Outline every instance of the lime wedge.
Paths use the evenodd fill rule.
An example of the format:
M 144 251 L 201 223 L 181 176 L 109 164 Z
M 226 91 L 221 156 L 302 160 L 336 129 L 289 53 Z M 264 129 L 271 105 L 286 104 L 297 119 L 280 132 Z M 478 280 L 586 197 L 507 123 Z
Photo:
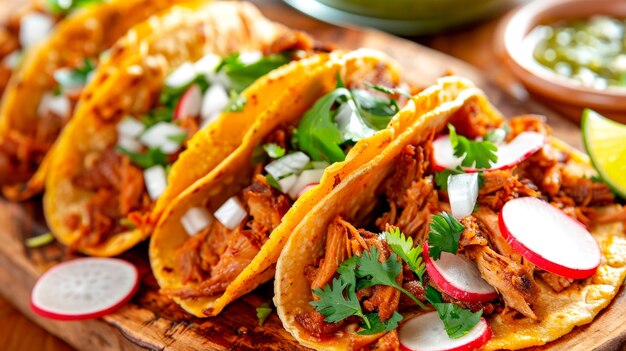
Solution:
M 622 197 L 626 199 L 626 125 L 621 124 L 604 117 L 594 111 L 588 109 L 584 109 L 582 117 L 582 129 L 584 145 L 587 152 L 594 166 L 603 180 L 618 194 Z

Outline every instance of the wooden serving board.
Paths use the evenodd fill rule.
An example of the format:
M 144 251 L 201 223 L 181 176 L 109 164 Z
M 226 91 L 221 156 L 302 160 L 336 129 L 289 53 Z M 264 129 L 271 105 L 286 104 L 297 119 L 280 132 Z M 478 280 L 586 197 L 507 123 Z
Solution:
M 38 276 L 47 268 L 62 260 L 70 258 L 59 244 L 53 244 L 37 249 L 27 249 L 23 243 L 26 238 L 46 231 L 40 208 L 40 201 L 23 204 L 11 204 L 0 198 L 0 293 L 29 318 L 78 349 L 85 350 L 137 350 L 141 349 L 168 350 L 296 350 L 303 349 L 282 327 L 277 316 L 273 313 L 263 327 L 258 326 L 255 308 L 272 297 L 272 285 L 268 284 L 231 305 L 218 318 L 198 319 L 187 314 L 170 300 L 158 294 L 158 287 L 150 271 L 147 256 L 147 245 L 143 244 L 122 256 L 139 267 L 142 277 L 141 289 L 131 302 L 116 312 L 101 319 L 76 322 L 59 322 L 38 317 L 29 308 L 30 292 Z M 460 61 L 412 42 L 375 31 L 340 28 L 311 19 L 275 0 L 271 1 L 255 1 L 269 18 L 294 28 L 306 31 L 322 42 L 335 44 L 339 48 L 353 49 L 367 47 L 384 51 L 399 61 L 409 80 L 422 85 L 428 85 L 445 72 L 452 70 L 471 79 L 487 92 L 492 102 L 508 116 L 530 113 L 537 113 L 547 115 L 556 135 L 573 145 L 580 147 L 579 131 L 573 124 L 547 109 L 531 102 L 513 99 L 492 83 L 486 80 L 478 70 Z M 564 338 L 535 350 L 622 350 L 626 337 L 626 297 L 623 289 L 611 306 L 590 325 L 576 329 Z

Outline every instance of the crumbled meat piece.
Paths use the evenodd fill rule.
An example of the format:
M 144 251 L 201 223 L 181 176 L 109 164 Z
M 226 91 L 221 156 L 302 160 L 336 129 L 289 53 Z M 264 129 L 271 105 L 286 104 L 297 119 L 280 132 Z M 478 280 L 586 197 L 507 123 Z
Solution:
M 338 323 L 333 323 L 325 322 L 324 319 L 325 317 L 317 311 L 309 311 L 311 312 L 301 313 L 295 316 L 295 320 L 311 335 L 317 337 L 321 337 L 330 335 L 334 333 L 340 329 L 343 325 L 343 321 Z
M 455 127 L 458 134 L 466 137 L 469 139 L 476 139 L 477 137 L 485 135 L 489 130 L 499 127 L 502 123 L 502 118 L 493 118 L 493 116 L 487 116 L 481 109 L 473 99 L 463 105 L 463 107 L 456 111 L 450 118 L 449 122 Z
M 555 274 L 545 271 L 537 271 L 537 275 L 557 293 L 562 291 L 566 289 L 571 286 L 574 280 L 559 276 Z

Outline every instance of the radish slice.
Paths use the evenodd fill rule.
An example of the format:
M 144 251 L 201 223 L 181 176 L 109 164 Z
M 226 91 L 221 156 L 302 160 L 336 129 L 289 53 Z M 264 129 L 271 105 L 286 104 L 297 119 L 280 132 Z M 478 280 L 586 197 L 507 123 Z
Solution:
M 324 171 L 323 169 L 312 169 L 308 170 L 305 170 L 300 174 L 296 183 L 289 191 L 289 195 L 292 199 L 296 199 L 300 196 L 298 195 L 303 192 L 304 188 L 311 184 L 315 183 L 319 183 L 323 175 Z
M 466 302 L 486 302 L 494 299 L 498 297 L 497 291 L 482 278 L 479 271 L 474 263 L 460 256 L 452 254 L 448 252 L 442 252 L 439 260 L 435 260 L 430 257 L 428 253 L 429 247 L 426 241 L 423 249 L 426 268 L 429 276 L 437 285 L 441 290 L 455 299 Z
M 507 201 L 499 215 L 499 227 L 504 237 L 510 245 L 524 257 L 542 269 L 561 276 L 572 279 L 583 279 L 592 276 L 601 262 L 601 254 L 598 245 L 592 236 L 582 224 L 546 202 L 537 198 L 526 197 Z
M 175 140 L 186 131 L 172 123 L 163 122 L 159 122 L 147 130 L 141 135 L 140 139 L 143 144 L 149 147 L 158 148 L 165 154 L 172 154 L 176 152 L 180 149 L 181 143 Z
M 310 183 L 312 184 L 308 184 L 300 190 L 296 196 L 296 200 L 309 190 L 313 188 L 318 185 L 320 184 L 318 183 Z
M 479 349 L 485 345 L 491 338 L 492 333 L 485 319 L 481 318 L 479 322 L 465 335 L 459 338 L 455 339 L 450 338 L 445 331 L 443 323 L 436 311 L 430 311 L 419 315 L 410 319 L 399 328 L 398 333 L 401 349 L 405 351 L 469 351 Z
M 292 187 L 296 184 L 298 177 L 296 174 L 292 174 L 282 179 L 278 180 L 278 184 L 279 184 L 283 193 L 287 194 Z
M 162 165 L 156 165 L 151 167 L 144 170 L 144 181 L 149 195 L 152 200 L 156 200 L 162 193 L 166 189 L 167 185 L 167 179 L 166 175 L 165 170 Z
M 182 119 L 190 117 L 195 117 L 200 115 L 202 104 L 202 93 L 200 87 L 196 84 L 191 85 L 181 97 L 175 109 L 174 118 L 178 119 Z
M 120 259 L 102 258 L 81 258 L 59 264 L 50 269 L 40 277 L 32 290 L 30 304 L 33 311 L 41 316 L 61 320 L 75 320 L 97 318 L 113 312 L 127 302 L 137 290 L 139 283 L 138 272 L 134 265 Z
M 52 113 L 57 116 L 63 118 L 70 114 L 71 107 L 70 102 L 68 98 L 63 95 L 55 96 L 50 93 L 45 93 L 43 96 L 38 109 L 38 115 L 43 116 L 48 113 Z
M 137 119 L 127 116 L 123 120 L 119 122 L 116 128 L 117 132 L 120 136 L 126 136 L 130 138 L 135 138 L 139 136 L 145 129 L 145 125 Z
M 306 166 L 310 160 L 309 156 L 304 153 L 300 151 L 290 153 L 280 158 L 269 163 L 264 167 L 265 171 L 271 175 L 276 179 L 279 179 L 290 174 L 295 174 L 301 172 Z M 303 185 L 308 183 L 308 182 L 301 184 Z
M 448 177 L 447 184 L 448 194 L 452 213 L 455 218 L 460 219 L 469 215 L 473 212 L 477 199 L 479 189 L 478 182 L 478 173 L 464 173 L 466 174 L 451 175 Z
M 217 84 L 213 84 L 207 91 L 204 96 L 202 100 L 201 107 L 201 115 L 203 119 L 208 119 L 221 112 L 225 108 L 229 101 L 229 97 L 227 92 L 223 85 Z
M 165 85 L 172 88 L 179 88 L 184 86 L 190 83 L 195 78 L 197 74 L 193 64 L 189 62 L 185 62 L 166 77 L 165 81 Z
M 211 215 L 207 209 L 203 207 L 193 207 L 186 212 L 181 219 L 181 223 L 187 233 L 191 236 L 195 235 L 209 226 L 213 220 Z
M 233 230 L 239 226 L 239 225 L 248 215 L 245 209 L 237 197 L 233 196 L 226 201 L 219 209 L 215 211 L 214 216 L 220 223 L 229 229 Z
M 33 12 L 27 14 L 21 18 L 20 24 L 19 37 L 20 44 L 22 48 L 27 49 L 35 45 L 45 39 L 54 25 L 53 19 L 49 16 L 37 12 Z
M 522 132 L 509 143 L 499 146 L 497 151 L 498 161 L 486 170 L 494 170 L 511 168 L 524 160 L 539 150 L 544 146 L 546 139 L 544 135 L 536 132 Z M 450 140 L 449 135 L 444 135 L 436 139 L 433 143 L 433 156 L 434 166 L 437 170 L 450 169 L 454 169 L 461 166 L 462 158 L 454 156 L 453 149 Z M 467 172 L 478 172 L 477 168 L 462 168 Z

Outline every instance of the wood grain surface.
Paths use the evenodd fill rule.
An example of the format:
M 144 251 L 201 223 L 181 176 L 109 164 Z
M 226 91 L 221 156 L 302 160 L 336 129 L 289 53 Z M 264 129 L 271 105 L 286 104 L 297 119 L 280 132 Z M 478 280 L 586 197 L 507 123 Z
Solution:
M 145 348 L 175 350 L 203 349 L 208 350 L 296 350 L 301 348 L 282 328 L 276 315 L 272 314 L 263 327 L 257 325 L 255 308 L 272 297 L 271 286 L 265 286 L 230 306 L 219 317 L 201 320 L 187 315 L 176 305 L 156 292 L 157 286 L 148 268 L 145 244 L 123 256 L 140 267 L 142 274 L 141 290 L 130 303 L 118 311 L 102 319 L 82 322 L 58 322 L 38 317 L 29 310 L 28 301 L 30 290 L 39 275 L 54 263 L 69 258 L 61 247 L 55 244 L 39 249 L 30 250 L 23 246 L 24 239 L 46 230 L 40 215 L 39 201 L 21 205 L 11 204 L 0 199 L 0 273 L 0 292 L 7 300 L 0 300 L 0 345 L 6 350 L 68 350 L 69 346 L 46 333 L 39 327 L 25 320 L 25 316 L 76 348 L 84 350 L 136 350 Z M 424 38 L 412 38 L 475 64 L 478 69 L 442 53 L 421 46 L 411 41 L 390 36 L 376 31 L 338 28 L 309 18 L 289 8 L 277 0 L 267 1 L 254 1 L 269 18 L 301 30 L 307 31 L 321 41 L 333 43 L 340 48 L 370 47 L 386 52 L 399 61 L 411 81 L 427 86 L 446 71 L 452 70 L 471 79 L 486 91 L 493 103 L 509 116 L 525 113 L 539 113 L 548 116 L 557 136 L 580 148 L 580 133 L 576 125 L 528 99 L 497 62 L 491 48 L 496 20 L 462 30 Z M 612 305 L 590 325 L 576 330 L 559 341 L 536 350 L 621 350 L 626 340 L 626 296 L 623 290 Z M 9 7 L 16 6 L 20 1 L 0 0 L 0 16 L 6 15 Z

